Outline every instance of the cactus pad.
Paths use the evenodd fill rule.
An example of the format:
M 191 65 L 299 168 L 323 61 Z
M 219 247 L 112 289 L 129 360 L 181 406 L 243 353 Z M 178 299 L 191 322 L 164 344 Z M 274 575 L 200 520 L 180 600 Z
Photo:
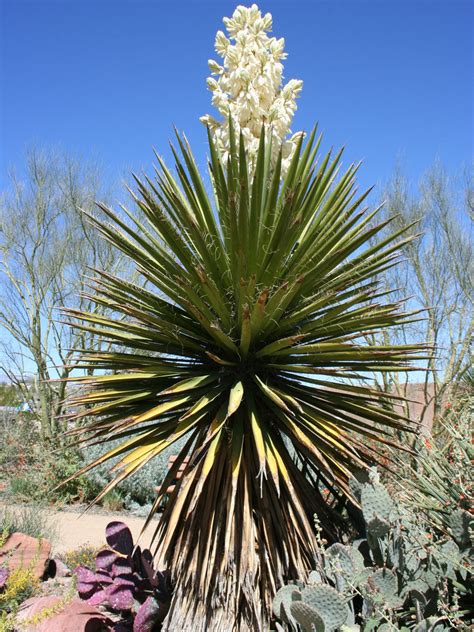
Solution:
M 291 613 L 295 619 L 300 625 L 302 628 L 303 632 L 327 632 L 324 622 L 318 611 L 310 605 L 302 601 L 295 601 L 291 606 Z
M 367 583 L 370 589 L 375 593 L 375 597 L 377 601 L 382 601 L 391 608 L 397 608 L 402 602 L 398 595 L 398 582 L 397 575 L 392 570 L 385 568 L 381 568 L 370 576 Z
M 326 562 L 326 567 L 329 563 L 331 570 L 336 571 L 340 569 L 343 573 L 349 575 L 355 572 L 356 568 L 356 563 L 353 549 L 347 546 L 337 543 L 329 547 L 325 552 Z
M 291 605 L 293 601 L 301 600 L 301 595 L 295 584 L 286 584 L 276 594 L 273 603 L 273 612 L 275 616 L 285 621 L 289 618 L 288 616 L 291 611 Z
M 474 530 L 474 518 L 470 513 L 462 509 L 454 511 L 450 519 L 450 527 L 454 538 L 461 547 L 465 547 L 469 546 L 471 541 L 470 530 Z
M 390 529 L 390 523 L 387 521 L 375 515 L 371 520 L 367 522 L 367 529 L 370 534 L 374 537 L 379 538 L 383 538 L 389 533 Z
M 369 523 L 376 517 L 387 522 L 389 521 L 390 515 L 393 508 L 393 502 L 387 490 L 380 483 L 364 484 L 361 495 L 361 501 L 364 518 L 367 523 Z
M 346 622 L 348 615 L 348 609 L 344 600 L 338 592 L 332 587 L 325 585 L 318 585 L 316 586 L 306 587 L 301 594 L 303 602 L 317 610 L 325 625 L 325 631 L 329 632 L 336 629 Z

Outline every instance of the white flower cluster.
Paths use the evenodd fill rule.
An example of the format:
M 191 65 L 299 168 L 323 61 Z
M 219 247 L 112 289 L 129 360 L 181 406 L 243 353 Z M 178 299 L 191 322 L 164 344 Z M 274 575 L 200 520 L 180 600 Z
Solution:
M 303 81 L 291 80 L 282 87 L 283 60 L 287 57 L 284 48 L 284 38 L 278 39 L 266 35 L 272 29 L 272 16 L 268 12 L 265 16 L 254 3 L 250 8 L 238 6 L 232 17 L 223 19 L 229 38 L 221 30 L 216 33 L 215 50 L 223 59 L 223 66 L 213 60 L 208 61 L 212 76 L 206 81 L 212 93 L 212 103 L 224 118 L 220 122 L 208 114 L 199 120 L 209 126 L 216 140 L 223 159 L 227 159 L 229 148 L 229 114 L 237 135 L 242 131 L 251 167 L 253 169 L 263 123 L 267 134 L 272 133 L 273 161 L 282 146 L 282 174 L 286 172 L 301 131 L 289 137 L 292 118 L 297 108 L 296 99 L 301 91 Z

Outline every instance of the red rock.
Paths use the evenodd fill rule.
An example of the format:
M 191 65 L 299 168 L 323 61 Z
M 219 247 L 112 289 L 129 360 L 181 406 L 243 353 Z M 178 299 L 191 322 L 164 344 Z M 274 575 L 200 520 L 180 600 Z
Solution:
M 26 568 L 30 567 L 37 578 L 42 578 L 46 570 L 51 551 L 51 543 L 45 539 L 37 539 L 24 534 L 15 532 L 9 536 L 6 542 L 0 549 L 0 565 L 5 563 L 11 571 L 22 567 Z
M 77 598 L 73 599 L 65 604 L 59 611 L 47 616 L 45 611 L 49 610 L 60 604 L 62 598 L 53 596 L 32 597 L 21 605 L 17 615 L 16 620 L 22 632 L 98 632 L 104 629 L 105 625 L 111 623 L 109 619 L 96 608 Z M 36 621 L 32 621 L 33 617 Z

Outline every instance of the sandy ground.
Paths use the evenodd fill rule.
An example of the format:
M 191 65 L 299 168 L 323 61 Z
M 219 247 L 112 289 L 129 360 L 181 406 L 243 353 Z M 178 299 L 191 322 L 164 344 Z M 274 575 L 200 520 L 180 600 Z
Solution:
M 125 513 L 117 512 L 113 513 L 107 512 L 93 513 L 93 511 L 82 514 L 76 511 L 41 509 L 52 528 L 52 536 L 53 554 L 61 553 L 85 546 L 99 547 L 105 544 L 105 529 L 108 523 L 114 520 L 124 522 L 131 530 L 135 544 L 146 519 Z M 141 546 L 148 547 L 157 521 L 153 520 L 143 535 L 139 542 Z M 21 511 L 22 507 L 9 505 L 8 509 L 14 511 Z

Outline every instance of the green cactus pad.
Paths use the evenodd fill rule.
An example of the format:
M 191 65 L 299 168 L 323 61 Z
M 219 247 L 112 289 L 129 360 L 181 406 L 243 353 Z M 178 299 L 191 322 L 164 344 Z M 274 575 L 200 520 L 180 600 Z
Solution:
M 417 577 L 419 578 L 407 582 L 406 586 L 402 592 L 402 597 L 412 591 L 416 591 L 423 594 L 427 593 L 430 589 L 430 586 L 426 580 L 421 577 Z
M 383 601 L 388 607 L 395 608 L 401 605 L 402 601 L 398 595 L 398 581 L 396 573 L 389 569 L 383 568 L 378 570 L 370 576 L 367 583 L 370 589 L 376 598 L 376 601 Z
M 393 594 L 398 592 L 398 583 L 396 574 L 392 570 L 384 568 L 381 568 L 374 572 L 369 579 L 369 581 L 375 588 L 379 592 L 385 596 L 389 596 Z
M 389 521 L 391 511 L 393 510 L 393 501 L 384 486 L 379 483 L 373 483 L 371 484 L 365 484 L 362 489 L 361 498 L 362 509 L 365 521 L 368 523 L 376 517 L 387 522 Z
M 329 632 L 336 629 L 346 622 L 348 615 L 348 609 L 344 600 L 338 592 L 332 587 L 325 585 L 314 586 L 306 587 L 301 594 L 303 602 L 317 610 L 324 622 L 326 632 Z
M 352 555 L 355 562 L 356 568 L 360 571 L 365 568 L 364 556 L 362 554 L 359 549 L 360 545 L 366 541 L 362 539 L 354 541 L 351 546 Z
M 372 536 L 378 538 L 383 538 L 389 533 L 390 529 L 390 523 L 387 521 L 375 515 L 370 521 L 367 521 L 367 529 Z
M 452 565 L 458 563 L 460 559 L 460 550 L 457 544 L 453 540 L 448 540 L 442 544 L 439 548 L 441 555 L 445 557 L 447 562 L 448 562 Z
M 329 547 L 325 552 L 326 564 L 326 570 L 330 569 L 334 572 L 340 570 L 343 574 L 350 575 L 354 573 L 356 569 L 356 563 L 354 553 L 351 547 L 336 543 Z
M 310 605 L 302 601 L 296 601 L 291 604 L 291 613 L 295 620 L 299 623 L 302 628 L 303 632 L 327 632 L 324 622 L 319 612 Z
M 301 600 L 301 594 L 295 584 L 289 584 L 283 586 L 276 594 L 272 606 L 274 615 L 282 620 L 287 621 L 287 615 L 290 611 L 290 607 L 292 602 L 297 600 Z
M 363 568 L 355 573 L 352 579 L 352 585 L 358 588 L 360 588 L 366 585 L 369 577 L 373 574 L 373 568 Z
M 308 577 L 308 583 L 311 584 L 321 584 L 323 580 L 321 574 L 317 571 L 311 571 L 311 572 Z
M 463 548 L 467 547 L 471 544 L 469 531 L 474 529 L 474 518 L 470 513 L 462 509 L 454 511 L 450 519 L 450 528 L 454 538 L 459 545 Z
M 359 472 L 355 472 L 349 480 L 349 487 L 354 497 L 360 502 L 362 489 L 365 484 L 369 483 L 369 473 L 365 470 L 360 470 Z

